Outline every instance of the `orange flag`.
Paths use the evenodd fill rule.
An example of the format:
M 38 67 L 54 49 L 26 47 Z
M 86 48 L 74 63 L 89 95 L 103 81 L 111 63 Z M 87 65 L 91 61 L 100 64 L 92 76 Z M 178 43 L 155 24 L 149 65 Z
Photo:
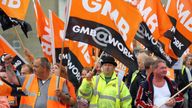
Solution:
M 160 34 L 161 36 L 159 39 L 160 43 L 161 43 L 166 54 L 170 56 L 171 57 L 176 60 L 178 59 L 177 54 L 176 56 L 172 48 L 170 47 L 171 41 L 169 38 L 173 38 L 174 33 L 175 32 L 171 31 L 174 27 L 171 22 L 168 15 L 167 14 L 160 1 L 158 1 L 158 5 L 157 6 L 159 7 L 157 7 L 159 22 L 159 27 L 160 33 L 166 33 L 164 34 Z M 167 33 L 165 32 L 168 31 Z
M 42 37 L 43 35 L 47 34 L 47 31 L 44 30 L 47 30 L 49 27 L 49 21 L 45 14 L 44 13 L 41 7 L 39 0 L 33 0 L 35 13 L 36 19 L 36 24 L 38 37 Z
M 161 37 L 160 39 L 159 37 L 159 42 L 161 43 L 166 54 L 170 56 L 176 60 L 178 59 L 178 55 L 177 57 L 174 52 L 173 51 L 173 50 L 170 45 L 171 41 L 171 40 L 165 37 Z
M 65 24 L 54 12 L 50 11 L 50 24 L 52 36 L 53 37 L 52 42 L 53 40 L 52 44 L 53 42 L 52 46 L 53 50 L 52 48 L 53 60 L 54 62 L 52 63 L 58 62 L 56 63 L 60 62 L 61 57 L 60 59 L 62 44 L 63 40 L 64 41 L 64 45 L 63 43 L 64 49 L 64 54 L 62 59 L 63 65 L 67 65 L 67 58 L 64 56 L 68 53 L 69 47 L 69 43 L 71 42 L 67 39 L 65 38 L 64 40 L 64 28 Z
M 77 57 L 79 61 L 83 66 L 84 67 L 92 67 L 94 63 L 94 60 L 93 62 L 91 51 L 92 53 L 92 46 L 87 44 L 87 43 L 72 41 L 70 41 L 70 43 L 69 48 L 72 53 L 73 51 L 73 54 Z
M 13 48 L 0 34 L 0 55 L 1 57 L 4 53 L 9 54 L 13 56 L 13 60 L 12 63 L 17 70 L 20 70 L 22 65 L 27 63 L 27 61 Z
M 166 36 L 172 36 L 172 33 L 170 29 L 174 27 L 173 26 L 161 4 L 162 3 L 158 0 L 140 0 L 140 1 L 137 5 L 137 7 L 143 17 L 144 22 L 140 25 L 140 31 L 139 29 L 137 36 L 134 38 L 137 40 L 141 43 L 149 50 L 153 52 L 154 52 L 155 55 L 158 56 L 166 61 L 167 64 L 170 68 L 177 60 L 177 56 L 175 56 L 169 49 L 169 46 L 170 40 L 165 37 Z M 173 55 L 171 55 L 172 53 Z M 169 54 L 168 52 L 169 51 Z
M 58 17 L 57 16 L 54 12 L 51 12 L 51 17 L 52 21 L 51 19 L 53 33 L 54 41 L 55 48 L 62 48 L 62 44 L 61 44 L 64 37 L 64 22 Z M 69 40 L 67 39 L 65 39 L 64 43 L 64 47 L 69 47 Z
M 172 24 L 169 19 L 169 18 L 163 8 L 161 4 L 160 0 L 140 0 L 140 1 L 137 5 L 137 7 L 143 18 L 144 22 L 146 22 L 146 23 L 152 34 L 156 41 L 157 40 L 161 37 L 166 35 L 165 34 L 165 33 L 170 31 L 168 30 L 172 28 Z
M 180 58 L 185 51 L 191 44 L 192 40 L 192 10 L 190 0 L 172 0 L 168 2 L 167 2 L 164 7 L 166 11 L 169 16 L 171 21 L 174 26 L 175 27 L 171 30 L 175 33 L 174 35 L 171 39 L 171 47 L 176 55 Z
M 68 47 L 73 54 L 77 57 L 79 61 L 83 66 L 84 67 L 89 67 L 93 66 L 93 61 L 91 56 L 92 50 L 92 46 L 85 43 L 73 41 L 66 39 L 64 41 L 64 47 Z M 63 38 L 64 27 L 64 23 L 61 19 L 60 20 L 57 16 L 53 11 L 51 15 L 52 22 L 51 20 L 52 24 L 52 27 L 51 27 L 53 31 L 54 41 L 54 45 L 56 46 L 53 46 L 57 49 L 56 52 L 57 50 L 62 48 L 62 43 L 61 45 Z M 59 55 L 57 54 L 56 54 L 57 56 L 56 57 Z
M 88 0 L 90 1 L 73 0 L 71 7 L 70 13 L 70 17 L 68 22 L 68 26 L 67 30 L 66 37 L 72 40 L 79 41 L 81 41 L 92 45 L 108 53 L 113 56 L 127 66 L 131 66 L 133 70 L 137 69 L 137 64 L 136 59 L 132 51 L 131 44 L 142 20 L 142 18 L 139 13 L 137 9 L 133 6 L 132 5 L 121 0 L 112 0 L 102 1 Z
M 192 53 L 192 45 L 187 49 L 189 49 L 189 53 Z
M 28 9 L 28 7 L 30 0 L 1 0 L 0 4 L 0 8 L 4 10 L 5 13 L 10 17 L 20 19 L 20 20 L 24 20 L 26 15 L 26 13 Z
M 51 62 L 52 62 L 52 53 L 51 42 L 51 38 L 50 31 L 51 33 L 50 26 L 48 19 L 43 12 L 43 11 L 40 4 L 39 0 L 33 0 L 34 4 L 34 8 L 36 17 L 37 33 L 40 40 L 43 53 L 46 58 Z

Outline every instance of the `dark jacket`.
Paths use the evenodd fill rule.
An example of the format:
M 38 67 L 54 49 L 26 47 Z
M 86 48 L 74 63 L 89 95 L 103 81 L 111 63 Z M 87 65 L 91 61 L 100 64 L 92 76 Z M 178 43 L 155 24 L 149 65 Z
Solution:
M 153 75 L 154 74 L 150 75 L 149 79 L 140 85 L 137 95 L 136 100 L 136 107 L 141 108 L 152 108 L 154 104 L 154 92 L 152 80 L 153 79 Z M 167 81 L 168 87 L 171 93 L 171 97 L 172 96 L 176 93 L 178 92 L 177 89 L 176 83 L 175 83 L 168 78 L 166 76 L 165 79 Z M 175 98 L 176 102 L 176 106 L 175 104 L 174 108 L 182 108 L 183 102 L 184 99 L 182 94 L 181 94 Z
M 183 66 L 184 69 L 182 70 L 174 70 L 176 78 L 175 79 L 176 84 L 177 83 L 179 90 L 180 90 L 190 83 L 187 75 L 186 69 L 187 68 Z M 188 93 L 188 108 L 192 108 L 192 89 L 190 86 L 189 88 L 185 90 L 182 92 L 183 94 Z
M 137 75 L 135 79 L 133 81 L 130 86 L 130 91 L 132 98 L 132 108 L 136 108 L 135 105 L 135 97 L 136 99 L 137 92 L 141 83 L 145 81 L 147 77 L 146 72 L 145 70 L 141 71 L 137 74 Z
M 177 84 L 178 86 L 179 91 L 180 90 L 186 86 L 186 85 L 190 83 L 189 82 L 186 72 L 186 67 L 183 71 L 182 73 L 182 70 L 174 70 L 175 74 L 175 81 Z M 188 89 L 184 90 L 183 94 L 188 91 L 186 90 Z

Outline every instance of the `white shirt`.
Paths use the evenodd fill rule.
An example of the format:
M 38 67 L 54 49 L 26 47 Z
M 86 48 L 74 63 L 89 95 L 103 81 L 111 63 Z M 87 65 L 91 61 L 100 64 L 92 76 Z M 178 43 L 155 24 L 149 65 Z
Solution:
M 154 91 L 154 105 L 155 105 L 161 108 L 173 108 L 166 105 L 161 105 L 164 103 L 166 103 L 169 98 L 170 98 L 171 94 L 168 87 L 167 82 L 164 82 L 166 83 L 162 86 L 164 87 L 156 87 L 153 83 Z
M 41 80 L 42 84 L 43 84 L 48 80 Z

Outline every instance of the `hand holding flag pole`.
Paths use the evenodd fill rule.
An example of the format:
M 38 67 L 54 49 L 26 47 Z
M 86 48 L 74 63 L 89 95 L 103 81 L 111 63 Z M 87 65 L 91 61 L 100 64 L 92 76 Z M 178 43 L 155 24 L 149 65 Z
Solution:
M 61 58 L 60 62 L 60 66 L 63 66 L 62 65 L 62 57 L 64 53 L 64 41 L 66 37 L 66 35 L 67 25 L 69 24 L 65 23 L 64 29 L 64 33 L 62 41 L 62 45 L 61 52 L 61 57 L 59 58 Z M 60 75 L 59 78 L 58 77 L 56 88 L 59 89 Z M 60 68 L 61 68 L 62 67 L 60 67 Z M 59 74 L 60 74 L 60 73 L 59 72 Z
M 104 53 L 104 51 L 102 51 L 101 55 L 100 55 L 95 64 L 91 72 L 93 73 L 97 65 Z
M 91 72 L 86 73 L 85 77 L 88 81 L 92 81 L 91 80 L 94 74 L 94 71 L 99 61 L 103 55 L 104 53 L 104 52 L 103 50 L 100 56 L 97 60 Z
M 64 8 L 67 10 L 65 10 L 66 14 L 64 20 L 65 25 L 64 26 L 64 33 L 62 43 L 61 55 L 62 55 L 64 54 L 64 42 L 66 35 L 67 28 L 69 19 L 70 10 L 71 6 L 70 8 L 71 4 L 71 0 L 67 0 L 67 3 L 66 3 L 68 7 Z M 59 88 L 60 76 L 59 76 L 56 87 Z M 62 56 L 61 56 L 60 65 L 61 67 L 62 63 Z
M 161 108 L 161 106 L 162 106 L 170 100 L 173 99 L 179 94 L 192 85 L 192 82 L 191 82 L 182 89 L 175 94 L 171 97 L 164 103 L 163 103 L 157 108 Z

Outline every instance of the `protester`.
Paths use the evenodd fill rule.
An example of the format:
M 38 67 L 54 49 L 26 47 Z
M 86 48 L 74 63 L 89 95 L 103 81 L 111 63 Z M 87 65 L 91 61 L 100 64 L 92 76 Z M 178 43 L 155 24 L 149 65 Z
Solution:
M 11 84 L 11 82 L 8 77 L 7 73 L 5 71 L 7 70 L 1 70 L 0 75 L 1 79 L 1 83 L 2 85 L 0 87 L 0 91 L 1 89 L 0 95 L 6 96 L 7 99 L 9 104 L 10 108 L 19 108 L 19 98 L 16 96 L 20 95 L 17 90 L 17 87 L 16 86 Z M 3 65 L 1 65 L 5 67 L 2 68 L 4 68 L 6 67 Z M 10 96 L 13 95 L 15 96 Z
M 139 51 L 138 53 L 136 57 L 137 57 L 138 66 L 138 70 L 132 71 L 130 68 L 129 71 L 128 73 L 130 73 L 124 78 L 126 83 L 127 87 L 130 88 L 131 83 L 134 81 L 138 73 L 139 73 L 145 69 L 144 66 L 144 59 L 149 56 L 144 52 L 142 50 L 141 54 Z
M 96 67 L 94 71 L 96 75 L 97 75 L 101 73 L 101 63 L 99 61 L 96 65 Z
M 0 96 L 5 96 L 18 95 L 16 94 L 20 95 L 19 94 L 16 90 L 17 89 L 16 86 L 15 87 L 12 83 L 11 85 L 11 81 L 8 76 L 10 76 L 5 72 L 0 72 Z
M 78 100 L 77 100 L 78 101 L 78 108 L 88 108 L 89 105 L 89 101 L 85 99 L 83 97 L 78 97 Z M 92 71 L 92 68 L 88 67 L 83 68 L 82 72 L 81 72 L 81 76 L 82 78 L 85 78 L 86 76 L 89 72 Z M 98 74 L 96 74 L 97 76 Z M 97 73 L 97 72 L 96 73 Z
M 144 69 L 137 73 L 137 76 L 136 74 L 135 78 L 131 83 L 130 87 L 130 91 L 132 98 L 132 108 L 136 108 L 135 104 L 135 100 L 137 93 L 139 87 L 141 83 L 145 81 L 147 78 L 152 72 L 152 65 L 154 61 L 153 57 L 146 57 L 143 59 Z
M 24 54 L 26 59 L 29 63 L 30 64 L 32 65 L 34 61 L 34 57 L 33 54 L 28 50 L 30 49 L 24 48 Z
M 146 81 L 141 84 L 137 93 L 136 102 L 136 107 L 141 108 L 157 108 L 161 107 L 166 108 L 182 108 L 183 97 L 182 94 L 180 94 L 174 98 L 169 100 L 169 98 L 179 91 L 176 90 L 178 89 L 175 83 L 172 81 L 167 77 L 166 78 L 167 70 L 166 62 L 160 59 L 156 59 L 152 67 L 153 71 L 153 74 L 151 74 L 147 81 Z
M 0 91 L 1 89 L 0 94 L 0 108 L 10 108 L 10 106 L 8 100 L 8 99 L 5 92 L 11 91 L 11 87 L 8 87 L 10 86 L 4 83 L 4 82 L 0 80 Z M 3 78 L 8 79 L 6 73 L 4 72 L 0 72 L 0 77 Z M 5 90 L 2 90 L 3 89 Z
M 22 97 L 18 96 L 8 96 L 9 103 L 11 107 L 12 108 L 19 108 L 20 98 Z M 33 74 L 33 67 L 32 69 L 31 65 L 27 64 L 23 64 L 25 65 L 22 65 L 20 74 L 21 76 L 29 74 Z
M 32 66 L 28 64 L 26 64 L 22 65 L 22 66 L 20 74 L 23 75 L 29 74 L 33 74 L 33 70 Z
M 104 56 L 102 57 L 101 68 L 102 72 L 98 75 L 93 77 L 94 73 L 90 72 L 86 74 L 80 87 L 78 92 L 78 96 L 88 100 L 89 101 L 90 101 L 89 107 L 92 108 L 98 107 L 99 108 L 131 108 L 131 102 L 132 100 L 128 89 L 124 83 L 123 81 L 119 80 L 119 79 L 114 71 L 114 70 L 117 65 L 113 57 L 109 56 Z
M 61 108 L 66 108 L 66 106 L 69 102 L 70 98 L 68 94 L 68 91 L 65 80 L 66 79 L 60 78 L 59 85 L 60 88 L 57 88 L 57 83 L 58 76 L 53 75 L 55 74 L 50 74 L 50 65 L 49 61 L 45 58 L 43 57 L 39 57 L 41 58 L 38 58 L 34 61 L 33 70 L 35 74 L 31 74 L 26 76 L 18 76 L 18 79 L 20 80 L 14 79 L 12 79 L 12 83 L 19 84 L 23 85 L 22 86 L 22 89 L 27 96 L 21 96 L 20 107 L 21 108 L 31 107 L 38 108 L 58 108 L 63 107 Z M 13 78 L 17 78 L 16 77 L 13 73 L 10 67 L 11 65 L 12 58 L 11 55 L 7 55 L 6 57 L 5 55 L 5 61 L 7 65 L 7 74 Z
M 67 85 L 70 97 L 69 104 L 68 103 L 68 108 L 70 108 L 70 106 L 75 106 L 77 98 L 76 97 L 75 88 L 72 83 L 68 80 L 68 77 L 67 72 L 64 66 L 57 63 L 53 65 L 52 68 L 52 72 L 59 76 L 60 76 L 65 79 L 66 79 L 66 85 Z
M 189 55 L 186 55 L 185 59 L 184 57 L 183 66 L 179 69 L 174 69 L 175 73 L 175 80 L 178 85 L 179 90 L 180 90 L 190 83 L 192 80 L 192 54 L 187 54 Z M 188 88 L 182 92 L 184 95 L 185 100 L 184 103 L 184 108 L 191 108 L 192 106 L 192 87 L 190 87 Z

